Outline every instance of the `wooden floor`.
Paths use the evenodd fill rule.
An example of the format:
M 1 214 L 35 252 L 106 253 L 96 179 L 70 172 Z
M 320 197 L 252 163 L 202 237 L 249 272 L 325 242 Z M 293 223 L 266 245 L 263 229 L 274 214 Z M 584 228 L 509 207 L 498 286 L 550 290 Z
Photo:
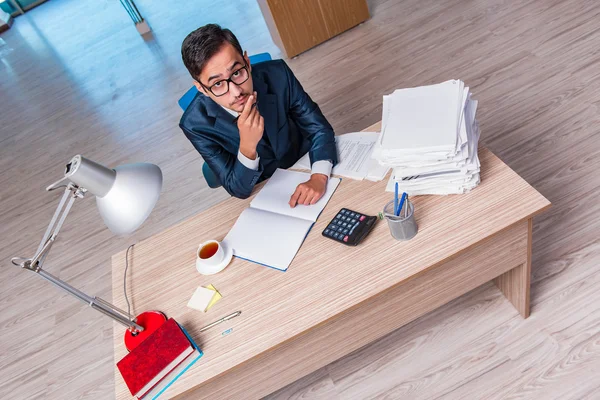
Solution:
M 397 88 L 460 78 L 469 84 L 480 103 L 478 114 L 484 143 L 553 203 L 553 208 L 534 222 L 532 316 L 525 321 L 492 284 L 487 284 L 407 326 L 269 396 L 273 399 L 600 399 L 600 205 L 600 24 L 600 2 L 584 0 L 510 1 L 506 0 L 371 0 L 372 19 L 288 62 L 339 134 L 359 130 L 381 119 L 381 96 Z M 166 178 L 163 193 L 155 211 L 143 227 L 129 238 L 115 238 L 103 226 L 91 198 L 77 203 L 46 265 L 48 270 L 86 292 L 111 300 L 110 255 L 228 197 L 224 190 L 210 190 L 201 176 L 201 159 L 176 125 L 181 114 L 175 101 L 192 84 L 179 58 L 180 42 L 190 30 L 209 22 L 218 22 L 232 28 L 250 54 L 267 51 L 278 57 L 255 0 L 178 2 L 138 1 L 139 8 L 154 29 L 154 37 L 146 41 L 141 39 L 118 2 L 78 2 L 74 0 L 54 0 L 16 19 L 14 27 L 0 36 L 0 292 L 0 399 L 113 399 L 112 322 L 32 274 L 10 265 L 11 256 L 32 256 L 60 196 L 42 189 L 61 175 L 64 163 L 77 153 L 111 166 L 134 161 L 147 161 L 160 164 Z

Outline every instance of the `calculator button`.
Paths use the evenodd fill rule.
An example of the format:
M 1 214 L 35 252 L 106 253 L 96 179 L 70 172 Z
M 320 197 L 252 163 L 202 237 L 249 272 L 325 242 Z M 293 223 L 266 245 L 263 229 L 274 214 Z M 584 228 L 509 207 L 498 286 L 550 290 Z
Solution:
M 325 235 L 329 235 L 330 231 L 329 229 L 326 229 L 324 232 Z
M 329 229 L 334 230 L 338 229 L 337 228 L 337 225 L 333 224 L 331 224 L 330 226 L 329 224 Z
M 367 217 L 363 215 L 361 216 L 360 216 L 359 220 L 362 221 Z
M 345 236 L 343 239 L 344 242 L 348 242 L 349 236 Z
M 344 229 L 343 232 L 344 235 L 348 234 L 349 230 L 350 229 Z
M 337 240 L 338 239 L 342 239 L 343 237 L 343 235 L 339 233 L 337 234 L 336 235 Z
M 340 232 L 344 229 L 342 226 L 338 226 L 337 231 Z

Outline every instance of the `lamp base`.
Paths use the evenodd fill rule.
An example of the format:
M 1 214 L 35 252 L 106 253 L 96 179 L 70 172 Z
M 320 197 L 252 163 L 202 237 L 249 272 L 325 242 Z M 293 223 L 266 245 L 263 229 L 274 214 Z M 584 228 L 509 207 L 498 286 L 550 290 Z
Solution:
M 160 327 L 167 319 L 164 313 L 157 311 L 147 311 L 137 316 L 135 320 L 136 323 L 144 328 L 143 331 L 135 334 L 128 330 L 125 332 L 124 339 L 125 346 L 128 351 L 132 351 L 136 347 L 144 340 Z

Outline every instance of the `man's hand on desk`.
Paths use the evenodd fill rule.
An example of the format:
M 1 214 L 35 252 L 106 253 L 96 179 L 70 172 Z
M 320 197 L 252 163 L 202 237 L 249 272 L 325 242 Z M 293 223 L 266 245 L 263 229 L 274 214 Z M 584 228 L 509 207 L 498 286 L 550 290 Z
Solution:
M 260 114 L 256 105 L 256 91 L 253 95 L 249 96 L 242 112 L 239 116 L 237 122 L 240 138 L 240 150 L 243 155 L 252 160 L 256 159 L 256 146 L 263 136 L 264 128 L 264 119 Z
M 297 204 L 310 205 L 315 204 L 325 193 L 328 181 L 328 177 L 323 174 L 316 173 L 311 175 L 311 178 L 307 181 L 297 186 L 296 190 L 291 197 L 289 203 L 290 207 L 294 208 Z

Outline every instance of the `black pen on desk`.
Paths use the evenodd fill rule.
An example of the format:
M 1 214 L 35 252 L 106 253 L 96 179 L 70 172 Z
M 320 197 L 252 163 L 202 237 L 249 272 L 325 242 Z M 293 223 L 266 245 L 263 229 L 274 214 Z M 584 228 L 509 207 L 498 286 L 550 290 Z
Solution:
M 199 331 L 202 332 L 214 326 L 233 318 L 239 316 L 241 313 L 241 311 L 238 311 L 234 313 L 226 316 L 201 328 Z

